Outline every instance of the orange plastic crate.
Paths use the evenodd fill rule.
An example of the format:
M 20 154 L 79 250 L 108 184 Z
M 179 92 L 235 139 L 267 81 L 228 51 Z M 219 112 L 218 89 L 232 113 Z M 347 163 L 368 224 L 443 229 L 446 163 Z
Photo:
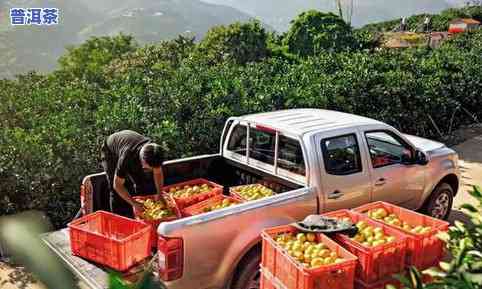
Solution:
M 223 193 L 223 186 L 220 185 L 202 178 L 198 178 L 200 179 L 196 179 L 172 185 L 166 186 L 163 189 L 168 195 L 171 188 L 179 187 L 183 187 L 187 185 L 198 185 L 207 184 L 214 189 L 204 193 L 197 194 L 187 198 L 173 197 L 179 209 L 183 209 L 190 206 L 203 201 L 214 196 L 219 195 Z
M 229 197 L 222 195 L 217 195 L 213 197 L 212 197 L 201 202 L 181 210 L 183 216 L 187 217 L 201 214 L 205 213 L 204 208 L 214 206 L 222 202 L 223 200 L 228 199 L 232 202 L 238 204 L 243 202 L 233 197 Z
M 262 232 L 262 259 L 261 266 L 272 275 L 275 283 L 282 284 L 276 288 L 297 289 L 353 289 L 356 263 L 356 257 L 329 238 L 322 234 L 317 234 L 317 241 L 323 243 L 331 250 L 335 252 L 346 261 L 340 263 L 322 266 L 314 269 L 310 269 L 305 267 L 288 254 L 286 250 L 278 245 L 272 237 L 286 233 L 295 233 L 299 231 L 295 228 L 289 225 L 267 229 Z M 267 288 L 272 288 L 269 284 Z
M 414 266 L 421 270 L 423 270 L 433 266 L 437 266 L 439 262 L 443 259 L 445 252 L 445 243 L 436 236 L 441 231 L 448 231 L 449 223 L 441 220 L 437 219 L 391 204 L 384 202 L 375 202 L 354 209 L 353 211 L 358 212 L 363 214 L 367 214 L 369 210 L 380 208 L 384 208 L 389 214 L 396 214 L 400 220 L 404 221 L 413 226 L 428 226 L 433 227 L 431 231 L 425 234 L 415 234 L 404 230 L 398 227 L 386 223 L 380 220 L 374 220 L 391 227 L 399 231 L 407 237 L 407 245 L 406 266 Z
M 181 213 L 175 202 L 170 195 L 164 193 L 164 199 L 167 203 L 166 205 L 173 210 L 175 215 L 173 216 L 155 220 L 147 220 L 143 219 L 141 214 L 134 206 L 133 208 L 134 214 L 136 219 L 141 220 L 146 223 L 150 225 L 151 229 L 151 234 L 150 243 L 153 248 L 157 247 L 157 229 L 160 223 L 164 222 L 173 221 L 181 218 Z M 150 195 L 146 196 L 136 196 L 132 198 L 137 201 L 143 200 L 143 201 L 148 199 L 157 200 L 158 195 Z
M 279 284 L 277 288 L 275 281 L 276 282 L 272 274 L 262 267 L 261 266 L 260 275 L 260 289 L 275 289 L 279 288 Z
M 125 271 L 150 256 L 150 227 L 148 224 L 103 211 L 97 211 L 74 221 L 69 224 L 71 249 L 73 254 L 120 271 Z
M 366 221 L 368 225 L 382 228 L 385 234 L 393 236 L 397 239 L 393 242 L 373 247 L 366 247 L 352 240 L 348 236 L 341 234 L 336 234 L 337 241 L 341 243 L 343 247 L 358 257 L 358 264 L 356 272 L 356 278 L 367 284 L 377 282 L 393 274 L 399 273 L 404 270 L 404 262 L 406 254 L 406 239 L 405 235 L 394 229 L 381 223 L 372 220 L 366 216 L 358 213 L 347 210 L 339 210 L 323 214 L 324 217 L 337 218 L 349 217 L 354 224 L 361 220 Z

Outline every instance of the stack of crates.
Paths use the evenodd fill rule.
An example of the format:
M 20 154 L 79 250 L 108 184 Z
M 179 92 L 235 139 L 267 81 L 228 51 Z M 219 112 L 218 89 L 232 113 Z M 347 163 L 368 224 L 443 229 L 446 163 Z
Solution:
M 399 220 L 407 223 L 413 227 L 421 226 L 424 227 L 430 227 L 430 229 L 421 234 L 405 230 L 396 225 L 390 224 L 381 219 L 371 219 L 377 222 L 390 227 L 399 232 L 407 239 L 406 267 L 414 266 L 420 270 L 423 270 L 433 266 L 437 266 L 444 256 L 444 250 L 445 246 L 444 242 L 437 237 L 438 232 L 447 232 L 450 223 L 437 219 L 403 208 L 384 202 L 374 202 L 354 209 L 354 211 L 363 214 L 367 216 L 368 212 L 374 210 L 383 209 L 389 214 L 393 214 L 397 216 Z
M 353 289 L 356 263 L 356 257 L 329 238 L 322 234 L 316 234 L 316 243 L 322 243 L 331 251 L 335 253 L 344 260 L 337 263 L 324 265 L 314 268 L 309 268 L 305 266 L 289 254 L 286 249 L 279 245 L 275 240 L 278 236 L 285 234 L 297 234 L 297 229 L 289 225 L 267 229 L 262 232 L 262 250 L 261 275 L 261 289 L 322 289 Z
M 405 267 L 406 245 L 406 237 L 398 231 L 386 225 L 376 222 L 361 214 L 347 210 L 341 210 L 323 214 L 325 217 L 341 219 L 345 218 L 349 218 L 353 224 L 363 221 L 370 226 L 382 229 L 385 235 L 396 237 L 393 242 L 371 247 L 367 247 L 343 234 L 337 234 L 335 237 L 338 243 L 357 257 L 358 261 L 355 278 L 356 288 L 371 289 L 378 288 L 384 284 L 393 282 L 392 275 L 402 273 Z

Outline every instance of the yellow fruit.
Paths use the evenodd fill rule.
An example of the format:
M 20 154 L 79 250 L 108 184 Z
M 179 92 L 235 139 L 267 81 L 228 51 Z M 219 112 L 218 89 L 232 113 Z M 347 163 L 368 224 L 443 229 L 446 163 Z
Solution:
M 315 245 L 315 248 L 319 250 L 325 249 L 327 248 L 325 244 L 321 243 L 319 243 Z
M 365 228 L 369 225 L 364 221 L 359 221 L 356 225 L 356 227 L 360 230 L 366 229 Z
M 303 243 L 306 241 L 306 235 L 303 233 L 298 233 L 296 237 L 297 240 Z
M 363 236 L 366 238 L 367 238 L 373 235 L 373 227 L 366 227 L 362 232 Z
M 380 217 L 383 218 L 387 216 L 388 215 L 387 211 L 383 208 L 379 208 L 377 211 L 377 215 L 378 213 Z
M 366 247 L 370 247 L 373 245 L 371 243 L 367 242 L 363 242 L 362 245 Z
M 336 252 L 331 252 L 330 255 L 331 258 L 336 259 L 338 256 Z
M 384 238 L 385 237 L 383 233 L 382 231 L 382 233 L 378 233 L 374 235 L 374 239 L 376 240 L 380 240 Z
M 342 258 L 338 258 L 335 260 L 335 264 L 337 264 L 346 261 Z
M 430 232 L 431 231 L 431 227 L 427 227 L 423 228 L 420 232 L 420 234 L 425 234 Z
M 294 251 L 302 251 L 303 249 L 303 245 L 297 241 L 295 242 L 294 242 L 291 248 Z
M 323 260 L 323 261 L 325 265 L 328 265 L 334 263 L 334 261 L 335 259 L 331 257 L 328 257 Z
M 389 243 L 394 242 L 395 241 L 395 237 L 393 236 L 389 236 L 386 238 L 386 242 Z
M 323 249 L 319 251 L 318 256 L 324 258 L 329 257 L 330 253 L 330 251 L 326 249 Z
M 324 259 L 320 258 L 314 258 L 313 260 L 312 258 L 310 265 L 314 268 L 322 266 L 324 263 Z
M 311 262 L 312 258 L 310 254 L 304 254 L 304 262 L 308 262 L 307 263 Z
M 383 228 L 377 227 L 375 228 L 374 228 L 373 232 L 375 233 L 373 234 L 382 233 L 383 233 Z
M 308 233 L 306 236 L 306 239 L 310 242 L 314 242 L 316 239 L 316 235 L 312 233 Z
M 304 256 L 303 252 L 299 251 L 294 251 L 293 253 L 295 258 L 299 261 L 302 262 L 304 261 Z
M 372 243 L 373 246 L 378 246 L 386 243 L 387 242 L 383 239 L 379 239 L 381 240 L 377 240 Z

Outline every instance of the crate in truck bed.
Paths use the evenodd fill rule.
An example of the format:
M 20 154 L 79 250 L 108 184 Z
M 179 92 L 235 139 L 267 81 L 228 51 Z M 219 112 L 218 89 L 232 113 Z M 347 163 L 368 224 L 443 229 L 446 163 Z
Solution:
M 163 191 L 172 196 L 180 210 L 182 209 L 200 202 L 212 197 L 223 193 L 223 187 L 220 185 L 202 178 L 192 180 L 167 186 L 163 187 Z M 203 189 L 203 187 L 207 187 L 210 189 Z

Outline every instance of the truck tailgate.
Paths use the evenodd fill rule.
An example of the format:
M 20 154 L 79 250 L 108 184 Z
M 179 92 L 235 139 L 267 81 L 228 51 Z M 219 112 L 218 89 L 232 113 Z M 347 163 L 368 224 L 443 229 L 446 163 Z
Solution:
M 108 278 L 109 269 L 101 265 L 92 263 L 79 257 L 72 255 L 68 230 L 67 228 L 57 231 L 48 233 L 41 235 L 42 241 L 57 255 L 58 255 L 68 268 L 82 282 L 90 289 L 109 289 Z M 122 274 L 122 276 L 126 282 L 134 282 L 139 279 L 140 275 L 144 272 L 144 264 L 141 264 Z M 155 277 L 155 282 L 160 284 L 158 288 L 164 288 L 164 286 L 158 281 L 157 270 L 153 270 Z M 157 262 L 155 262 L 155 267 L 157 267 Z

